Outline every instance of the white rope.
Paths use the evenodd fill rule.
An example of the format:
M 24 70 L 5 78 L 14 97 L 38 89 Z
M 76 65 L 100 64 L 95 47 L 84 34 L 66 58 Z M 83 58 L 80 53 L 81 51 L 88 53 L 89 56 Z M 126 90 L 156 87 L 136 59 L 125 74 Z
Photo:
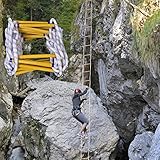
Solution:
M 16 21 L 12 21 L 12 19 L 10 18 L 8 18 L 8 26 L 5 30 L 5 39 L 6 55 L 6 59 L 5 57 L 4 65 L 7 71 L 8 75 L 12 76 L 13 75 L 14 75 L 17 70 L 18 66 L 18 55 L 22 54 L 22 49 L 23 37 L 22 39 L 21 35 L 18 30 L 18 25 Z
M 65 49 L 62 39 L 62 34 L 63 30 L 58 26 L 56 21 L 53 17 L 50 21 L 50 23 L 54 23 L 54 29 L 49 29 L 49 33 L 50 34 L 46 35 L 46 45 L 48 49 L 50 52 L 51 53 L 55 53 L 56 57 L 57 58 L 50 58 L 50 60 L 53 65 L 52 64 L 52 68 L 55 72 L 55 75 L 59 77 L 60 76 L 61 76 L 63 71 L 67 68 L 68 64 L 68 56 L 65 50 Z

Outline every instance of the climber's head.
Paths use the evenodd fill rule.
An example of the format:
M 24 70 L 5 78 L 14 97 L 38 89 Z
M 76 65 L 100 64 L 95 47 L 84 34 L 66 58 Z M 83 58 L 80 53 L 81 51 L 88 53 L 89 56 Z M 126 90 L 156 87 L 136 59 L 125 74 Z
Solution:
M 77 93 L 81 93 L 81 90 L 79 89 L 75 89 L 74 93 L 77 94 Z

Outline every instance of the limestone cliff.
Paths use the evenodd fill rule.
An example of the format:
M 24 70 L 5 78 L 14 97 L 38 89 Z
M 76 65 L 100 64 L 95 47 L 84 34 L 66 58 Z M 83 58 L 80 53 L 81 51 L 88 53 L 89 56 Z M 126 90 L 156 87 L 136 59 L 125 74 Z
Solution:
M 128 2 L 124 1 L 104 0 L 102 1 L 94 0 L 94 11 L 93 51 L 93 63 L 94 69 L 92 73 L 93 81 L 93 86 L 96 91 L 99 87 L 99 94 L 102 101 L 108 110 L 109 116 L 110 114 L 117 128 L 122 141 L 118 145 L 120 153 L 127 153 L 127 149 L 130 142 L 134 137 L 134 135 L 149 130 L 154 132 L 160 121 L 159 110 L 159 59 L 156 57 L 159 57 L 159 8 L 158 1 L 132 1 Z M 75 24 L 81 28 L 84 16 L 83 15 L 83 5 L 75 22 Z M 72 44 L 74 49 L 78 52 L 81 51 L 79 44 L 83 45 L 81 40 L 82 32 L 81 29 L 79 33 L 80 38 Z M 127 159 L 127 155 L 121 157 L 119 153 L 118 159 Z M 140 26 L 142 30 L 135 30 Z M 139 35 L 135 34 L 139 31 Z

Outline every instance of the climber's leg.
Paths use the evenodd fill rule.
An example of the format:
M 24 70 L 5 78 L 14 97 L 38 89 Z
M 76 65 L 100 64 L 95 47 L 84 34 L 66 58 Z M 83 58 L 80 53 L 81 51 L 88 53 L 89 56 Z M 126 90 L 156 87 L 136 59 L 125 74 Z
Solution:
M 84 133 L 83 132 L 85 133 L 87 129 L 86 128 L 89 122 L 88 120 L 82 112 L 77 116 L 76 115 L 76 119 L 80 122 L 82 123 L 82 127 L 81 128 L 80 133 Z

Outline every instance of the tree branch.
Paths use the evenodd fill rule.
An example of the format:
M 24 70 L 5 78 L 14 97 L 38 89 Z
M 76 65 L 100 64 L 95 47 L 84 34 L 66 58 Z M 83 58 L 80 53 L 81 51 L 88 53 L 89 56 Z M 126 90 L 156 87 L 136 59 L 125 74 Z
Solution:
M 127 3 L 135 9 L 136 9 L 144 15 L 144 16 L 149 17 L 150 15 L 146 12 L 135 5 L 127 0 L 123 0 Z

